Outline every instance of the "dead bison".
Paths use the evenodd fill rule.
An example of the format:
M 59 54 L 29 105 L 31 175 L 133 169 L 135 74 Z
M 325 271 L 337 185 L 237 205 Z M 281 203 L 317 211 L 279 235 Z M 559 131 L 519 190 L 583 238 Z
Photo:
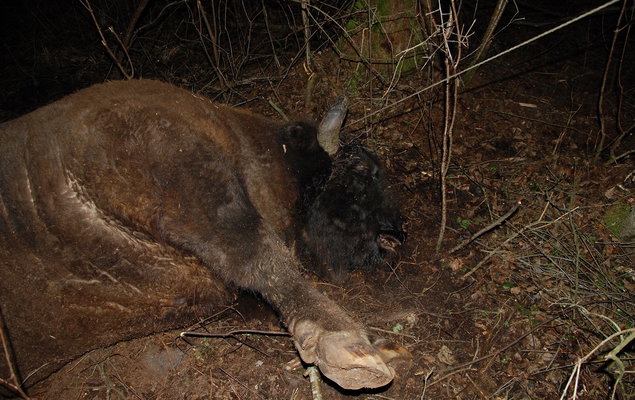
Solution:
M 18 119 L 0 125 L 0 304 L 6 332 L 22 376 L 45 377 L 65 362 L 93 348 L 188 323 L 211 312 L 214 306 L 226 301 L 224 283 L 260 293 L 277 310 L 293 338 L 303 361 L 316 364 L 325 376 L 347 389 L 380 387 L 389 383 L 395 374 L 388 364 L 396 353 L 384 344 L 372 343 L 365 329 L 311 286 L 300 276 L 298 257 L 292 249 L 299 248 L 324 269 L 339 277 L 347 267 L 376 265 L 405 238 L 395 194 L 388 189 L 376 157 L 363 147 L 336 148 L 346 106 L 340 100 L 327 114 L 319 127 L 297 122 L 283 125 L 246 112 L 218 105 L 185 90 L 154 81 L 110 82 L 88 88 Z M 9 376 L 6 363 L 0 365 L 3 378 Z

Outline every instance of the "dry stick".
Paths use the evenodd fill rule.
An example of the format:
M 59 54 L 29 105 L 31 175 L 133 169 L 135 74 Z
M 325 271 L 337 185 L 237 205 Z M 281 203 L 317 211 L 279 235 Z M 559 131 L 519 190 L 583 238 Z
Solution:
M 283 120 L 287 122 L 291 120 L 289 118 L 280 107 L 270 99 L 269 98 L 269 103 L 272 108 L 279 113 Z
M 134 68 L 131 57 L 130 56 L 127 49 L 127 46 L 125 46 L 119 37 L 119 35 L 115 32 L 113 27 L 111 25 L 108 29 L 113 35 L 119 44 L 122 50 L 125 54 L 128 60 L 128 64 L 129 64 L 131 70 L 131 74 L 129 75 L 124 75 L 128 78 L 126 79 L 131 79 L 134 75 Z
M 424 384 L 422 393 L 420 397 L 420 400 L 424 400 L 425 399 L 425 395 L 428 383 L 428 380 L 433 373 L 435 369 L 431 369 L 426 375 L 424 378 Z
M 309 24 L 310 24 L 309 11 L 310 0 L 302 0 L 301 4 L 302 12 L 302 19 L 304 27 L 305 53 L 305 70 L 309 76 L 307 82 L 305 98 L 305 109 L 309 110 L 314 89 L 319 77 L 319 75 L 313 72 L 311 66 L 310 43 L 310 38 L 311 36 Z
M 438 383 L 444 379 L 455 373 L 463 371 L 467 367 L 480 362 L 497 356 L 518 343 L 526 337 L 541 328 L 559 318 L 572 309 L 562 311 L 562 313 L 558 315 L 538 325 L 509 344 L 497 350 L 493 353 L 477 358 L 472 360 L 447 369 L 440 372 L 445 374 L 429 384 L 430 387 Z
M 218 43 L 219 40 L 218 37 L 220 35 L 219 30 L 220 32 L 219 22 L 217 18 L 216 9 L 214 2 L 212 0 L 211 4 L 211 8 L 213 25 L 213 36 L 210 36 L 212 43 L 212 50 L 216 64 L 217 68 L 220 69 L 220 54 L 219 50 L 220 46 Z
M 440 186 L 442 206 L 441 215 L 441 224 L 435 251 L 438 254 L 440 250 L 446 228 L 447 218 L 447 206 L 446 183 L 447 174 L 451 155 L 448 146 L 448 133 L 450 106 L 450 81 L 446 85 L 445 102 L 444 129 L 442 143 L 442 160 L 440 168 Z M 447 56 L 445 60 L 446 68 L 446 76 L 449 75 L 450 68 Z
M 308 111 L 310 108 L 312 97 L 315 87 L 315 86 L 319 79 L 319 77 L 318 73 L 313 72 L 307 69 L 307 72 L 309 75 L 307 82 L 305 97 L 305 109 Z
M 478 48 L 471 64 L 479 63 L 486 56 L 490 46 L 494 32 L 499 23 L 502 16 L 506 8 L 508 0 L 498 0 L 495 10 L 490 20 L 489 24 L 483 37 L 481 45 Z M 465 76 L 464 80 L 465 84 L 468 84 L 475 74 L 477 69 L 473 69 Z
M 231 379 L 248 391 L 254 394 L 261 399 L 264 399 L 258 392 L 253 390 L 240 381 L 239 379 L 230 374 L 226 371 L 223 368 L 219 367 L 219 370 L 225 374 Z M 232 389 L 237 398 L 241 399 L 241 398 L 232 386 Z
M 128 57 L 130 64 L 132 74 L 128 74 L 123 67 L 120 62 L 117 61 L 117 58 L 108 45 L 102 31 L 100 26 L 95 17 L 94 12 L 91 5 L 90 6 L 89 0 L 85 0 L 85 5 L 83 2 L 82 4 L 89 12 L 92 18 L 100 36 L 102 40 L 102 44 L 106 49 L 109 55 L 113 60 L 120 71 L 127 79 L 131 79 L 134 74 L 134 69 L 131 61 L 129 55 Z M 111 27 L 111 32 L 115 33 L 114 32 Z M 123 49 L 127 53 L 127 49 Z M 117 39 L 119 38 L 115 35 Z
M 562 400 L 564 399 L 574 377 L 576 377 L 576 381 L 573 392 L 575 397 L 578 391 L 578 379 L 581 367 L 592 355 L 598 351 L 607 343 L 619 336 L 629 333 L 630 335 L 617 346 L 610 353 L 605 356 L 606 362 L 610 359 L 615 361 L 619 352 L 623 350 L 625 346 L 635 339 L 635 328 L 632 328 L 617 332 L 606 338 L 587 354 L 576 362 L 576 364 L 560 398 Z
M 446 182 L 448 159 L 447 138 L 449 122 L 450 98 L 450 81 L 447 81 L 445 87 L 445 104 L 442 143 L 442 158 L 440 166 L 440 190 L 442 207 L 440 228 L 436 246 L 435 253 L 438 255 L 446 228 L 447 216 Z M 451 75 L 450 70 L 449 54 L 447 54 L 444 60 L 446 77 Z M 443 35 L 446 46 L 447 46 L 447 30 Z M 451 26 L 448 21 L 446 30 Z M 442 22 L 441 26 L 446 27 L 446 24 Z M 445 49 L 447 53 L 451 50 Z
M 27 395 L 23 390 L 19 381 L 19 376 L 15 368 L 12 355 L 10 349 L 5 328 L 5 323 L 3 314 L 0 308 L 0 340 L 2 344 L 5 356 L 5 359 L 11 375 L 10 379 L 15 383 L 13 384 L 0 378 L 0 385 L 4 386 L 13 392 L 18 394 L 24 399 L 30 399 Z
M 224 91 L 229 87 L 225 77 L 220 68 L 220 57 L 218 51 L 218 46 L 216 34 L 215 35 L 216 30 L 213 30 L 210 24 L 205 11 L 202 6 L 200 0 L 197 0 L 197 7 L 205 25 L 212 42 L 212 50 L 215 58 L 212 60 L 204 43 L 201 29 L 198 29 L 199 35 L 203 49 L 219 80 L 221 87 Z M 216 26 L 216 19 L 214 18 L 214 25 Z M 213 12 L 213 18 L 215 15 L 215 10 Z
M 442 161 L 440 169 L 440 177 L 442 205 L 441 225 L 436 246 L 436 253 L 439 253 L 443 239 L 447 221 L 447 207 L 446 184 L 447 175 L 451 161 L 452 138 L 453 126 L 456 118 L 458 91 L 458 80 L 455 79 L 446 83 L 444 127 L 443 138 L 443 148 Z M 455 73 L 461 57 L 461 32 L 458 23 L 458 14 L 456 10 L 454 0 L 451 0 L 452 9 L 450 13 L 450 18 L 447 29 L 444 33 L 445 56 L 446 72 L 446 76 L 450 76 L 451 71 Z M 457 43 L 457 56 L 452 60 L 452 53 L 449 44 L 453 29 L 456 29 Z
M 235 336 L 241 334 L 263 335 L 272 336 L 284 336 L 289 337 L 292 335 L 288 332 L 276 331 L 243 330 L 238 330 L 225 333 L 196 332 L 180 332 L 180 338 L 190 345 L 193 345 L 185 339 L 186 337 L 219 338 L 231 338 L 248 347 L 262 354 L 267 357 L 271 357 L 268 354 L 251 344 Z
M 448 254 L 451 254 L 459 250 L 468 245 L 476 239 L 491 230 L 507 221 L 514 213 L 518 210 L 522 203 L 522 199 L 519 199 L 513 207 L 505 214 L 498 219 L 479 231 L 473 235 L 467 240 L 451 249 Z
M 625 55 L 627 52 L 627 48 L 633 23 L 628 23 L 625 36 L 623 40 L 623 45 L 620 58 L 619 65 L 617 69 L 617 85 L 619 88 L 620 93 L 617 114 L 617 129 L 621 132 L 610 147 L 610 158 L 605 165 L 610 165 L 611 162 L 616 162 L 620 159 L 634 152 L 635 150 L 628 151 L 618 156 L 614 156 L 617 149 L 621 144 L 622 140 L 634 130 L 635 130 L 635 123 L 626 129 L 622 129 L 622 114 L 624 107 L 624 92 L 625 92 L 622 81 L 622 74 Z
M 268 16 L 264 0 L 262 0 L 261 4 L 262 4 L 263 15 L 265 23 L 266 29 L 271 47 L 273 58 L 275 62 L 277 68 L 278 68 L 282 65 L 281 64 L 276 54 L 274 42 L 273 37 L 272 35 L 269 27 Z M 308 41 L 307 43 L 307 48 L 308 46 Z
M 304 27 L 305 51 L 306 63 L 306 67 L 310 68 L 311 63 L 310 48 L 310 39 L 309 14 L 308 8 L 309 6 L 310 0 L 302 0 L 301 3 L 302 15 L 302 19 Z
M 544 208 L 542 213 L 538 220 L 524 227 L 519 231 L 511 236 L 493 250 L 470 271 L 464 275 L 463 275 L 462 279 L 465 279 L 470 276 L 475 272 L 483 265 L 501 248 L 522 234 L 526 231 L 534 229 L 535 226 L 540 225 L 541 228 L 550 225 L 564 217 L 565 215 L 559 217 L 555 220 L 547 222 L 542 222 L 542 220 L 550 204 L 551 203 L 547 203 Z M 566 212 L 565 216 L 566 215 L 574 210 Z M 544 255 L 548 258 L 550 256 Z
M 625 152 L 618 156 L 614 156 L 616 157 L 612 160 L 612 162 L 616 162 L 632 154 L 635 154 L 635 149 L 633 149 Z M 631 131 L 634 130 L 635 130 L 635 124 L 632 129 L 631 127 Z M 609 165 L 611 164 L 607 164 L 607 166 Z
M 600 141 L 596 149 L 596 153 L 594 159 L 596 163 L 603 149 L 606 138 L 606 135 L 604 119 L 605 119 L 603 106 L 606 87 L 613 55 L 620 30 L 616 28 L 614 34 L 613 39 L 607 59 L 598 101 L 598 116 L 600 128 Z M 627 1 L 624 1 L 617 24 L 621 21 L 624 14 L 627 3 Z
M 307 368 L 311 384 L 312 396 L 313 400 L 323 400 L 321 385 L 322 380 L 319 373 L 317 366 L 312 365 Z
M 570 126 L 572 121 L 582 107 L 583 103 L 582 102 L 576 111 L 572 113 L 570 111 L 569 116 L 566 125 L 565 125 L 563 130 L 556 141 L 551 155 L 555 156 L 558 151 L 567 131 Z
M 192 337 L 215 338 L 235 338 L 235 335 L 241 334 L 245 334 L 275 336 L 291 336 L 290 333 L 282 331 L 272 331 L 250 330 L 235 330 L 225 333 L 196 332 L 181 332 L 179 336 L 182 337 Z
M 635 330 L 633 330 L 628 337 L 620 342 L 609 354 L 605 356 L 605 361 L 611 360 L 615 362 L 618 366 L 619 371 L 618 376 L 614 384 L 614 391 L 623 378 L 626 371 L 622 361 L 619 359 L 618 354 L 630 343 L 635 340 Z M 627 331 L 622 331 L 622 333 L 627 333 Z
M 574 214 L 569 212 L 569 223 L 570 227 L 573 237 L 573 241 L 575 248 L 574 256 L 575 258 L 573 263 L 575 266 L 575 277 L 573 294 L 574 298 L 574 303 L 577 303 L 578 299 L 578 295 L 580 287 L 579 285 L 580 273 L 580 257 L 581 257 L 579 237 L 575 226 L 573 218 Z M 575 206 L 575 198 L 577 193 L 579 182 L 579 178 L 574 178 L 573 187 L 571 191 L 570 197 L 569 208 L 574 210 Z M 574 165 L 577 164 L 574 157 Z M 575 318 L 575 315 L 572 317 Z
M 368 109 L 372 115 L 373 107 L 373 74 L 370 68 L 372 65 L 372 37 L 373 33 L 372 24 L 372 17 L 371 6 L 370 2 L 367 2 L 367 6 L 368 40 L 368 54 L 369 64 L 368 77 L 369 99 L 369 105 Z M 372 137 L 373 121 L 371 117 L 368 120 L 369 133 L 368 137 Z
M 20 387 L 10 383 L 4 379 L 0 378 L 0 386 L 3 386 L 13 393 L 18 393 L 24 399 L 29 399 L 29 398 L 23 391 L 22 392 Z
M 127 50 L 130 44 L 134 29 L 142 13 L 145 9 L 150 0 L 141 0 L 141 2 L 135 11 L 134 15 L 131 19 L 122 43 L 121 44 L 122 48 L 121 51 L 117 57 L 117 63 L 120 64 L 123 60 L 125 54 L 131 63 Z
M 211 367 L 210 369 L 210 380 L 209 378 L 210 384 L 210 399 L 211 399 L 215 398 L 213 396 L 214 391 L 213 388 L 214 387 L 213 380 L 213 372 Z
M 605 4 L 580 15 L 571 20 L 564 23 L 508 49 L 489 58 L 483 61 L 454 74 L 401 99 L 391 104 L 390 105 L 349 123 L 348 125 L 352 125 L 361 122 L 374 114 L 382 112 L 390 107 L 394 107 L 415 97 L 419 96 L 423 93 L 462 75 L 473 69 L 479 68 L 481 66 L 536 41 L 580 20 L 600 11 L 622 0 L 611 0 Z

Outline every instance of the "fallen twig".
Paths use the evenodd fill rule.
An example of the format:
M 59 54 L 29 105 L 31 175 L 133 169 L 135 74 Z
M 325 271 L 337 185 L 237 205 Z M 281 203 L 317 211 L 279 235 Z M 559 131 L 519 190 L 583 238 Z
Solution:
M 459 244 L 449 251 L 449 255 L 463 248 L 468 245 L 479 237 L 491 230 L 501 225 L 505 222 L 518 210 L 522 203 L 522 199 L 519 199 L 515 205 L 508 212 L 492 223 L 486 227 L 482 229 L 473 235 L 467 240 Z
M 291 336 L 288 332 L 280 331 L 271 331 L 249 330 L 236 330 L 225 333 L 196 332 L 181 332 L 179 337 L 193 337 L 216 338 L 233 338 L 239 334 L 252 334 L 274 336 L 272 335 L 285 336 Z
M 236 336 L 241 334 L 264 335 L 272 336 L 274 335 L 281 336 L 291 336 L 288 332 L 276 331 L 243 330 L 237 330 L 226 333 L 197 332 L 181 332 L 180 337 L 181 339 L 190 345 L 193 346 L 185 337 L 214 338 L 230 338 L 258 352 L 267 357 L 271 357 L 270 355 L 244 340 Z
M 635 339 L 635 329 L 632 328 L 621 331 L 615 333 L 606 338 L 593 349 L 583 357 L 578 359 L 559 400 L 564 400 L 574 379 L 575 379 L 573 391 L 572 390 L 574 400 L 577 396 L 579 383 L 579 377 L 581 372 L 581 368 L 590 358 L 594 354 L 602 348 L 605 344 L 622 335 L 629 334 L 629 336 L 625 339 L 609 353 L 605 357 L 606 361 L 610 360 L 616 362 L 620 367 L 620 373 L 614 387 L 617 387 L 617 384 L 621 379 L 624 373 L 624 368 L 621 362 L 617 357 L 617 354 L 621 351 L 630 343 Z
M 441 372 L 441 376 L 430 383 L 429 383 L 428 387 L 434 386 L 449 376 L 467 369 L 467 367 L 497 356 L 503 352 L 517 344 L 529 335 L 535 332 L 546 325 L 561 317 L 575 308 L 571 307 L 568 309 L 563 311 L 556 316 L 538 325 L 507 345 L 497 350 L 492 353 L 472 360 L 447 369 Z
M 249 387 L 242 382 L 240 380 L 229 373 L 222 368 L 219 367 L 219 370 L 229 377 L 232 380 L 245 389 L 251 393 L 255 394 L 258 398 L 263 399 L 264 399 L 264 397 L 260 395 L 260 394 Z M 241 398 L 232 386 L 232 389 L 237 398 Z

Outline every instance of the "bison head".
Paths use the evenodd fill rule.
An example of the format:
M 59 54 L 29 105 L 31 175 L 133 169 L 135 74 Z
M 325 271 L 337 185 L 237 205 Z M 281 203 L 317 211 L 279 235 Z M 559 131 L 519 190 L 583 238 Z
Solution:
M 376 155 L 369 149 L 357 143 L 339 146 L 339 132 L 346 113 L 347 103 L 345 98 L 339 96 L 322 121 L 316 139 L 322 149 L 330 155 L 331 162 L 328 168 L 313 174 L 309 184 L 305 185 L 301 214 L 303 221 L 302 246 L 304 255 L 309 257 L 317 273 L 340 283 L 347 279 L 348 271 L 354 268 L 373 269 L 392 260 L 396 254 L 396 248 L 405 241 L 406 234 L 396 191 L 390 187 Z

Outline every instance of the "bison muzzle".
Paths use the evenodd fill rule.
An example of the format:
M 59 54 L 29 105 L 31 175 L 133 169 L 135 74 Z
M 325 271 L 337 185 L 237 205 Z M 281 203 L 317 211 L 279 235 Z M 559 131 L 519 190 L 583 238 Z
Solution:
M 112 82 L 93 86 L 0 126 L 0 315 L 21 375 L 41 380 L 67 361 L 91 349 L 196 321 L 227 300 L 226 284 L 261 294 L 278 312 L 305 363 L 315 363 L 324 375 L 346 389 L 375 388 L 388 384 L 395 374 L 389 363 L 408 354 L 384 341 L 373 342 L 364 327 L 306 282 L 300 273 L 300 255 L 307 255 L 315 269 L 339 278 L 351 267 L 376 267 L 406 238 L 395 193 L 388 186 L 375 155 L 361 146 L 339 147 L 339 131 L 347 106 L 342 98 L 331 108 L 318 128 L 303 122 L 281 124 L 247 112 L 219 105 L 190 92 L 153 80 Z M 7 363 L 0 362 L 2 377 L 8 377 Z

